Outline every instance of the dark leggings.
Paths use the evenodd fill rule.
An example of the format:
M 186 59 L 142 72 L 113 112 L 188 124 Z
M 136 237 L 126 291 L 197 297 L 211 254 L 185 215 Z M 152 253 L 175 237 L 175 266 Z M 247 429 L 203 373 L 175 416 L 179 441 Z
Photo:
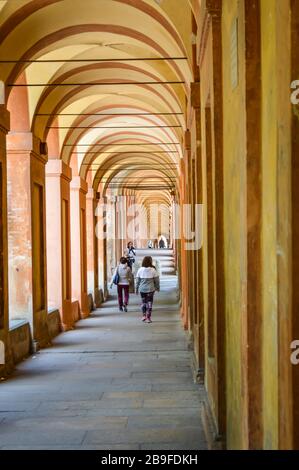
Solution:
M 142 310 L 143 314 L 150 318 L 152 313 L 152 309 L 154 294 L 154 292 L 144 293 L 141 292 L 142 306 Z

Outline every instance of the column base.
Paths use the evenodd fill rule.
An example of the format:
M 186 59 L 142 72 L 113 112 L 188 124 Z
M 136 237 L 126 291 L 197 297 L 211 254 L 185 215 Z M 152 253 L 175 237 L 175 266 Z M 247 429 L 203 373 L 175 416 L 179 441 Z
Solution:
M 86 318 L 90 316 L 90 312 L 88 295 L 85 293 L 81 293 L 81 300 L 80 304 L 81 308 L 81 317 L 82 319 Z
M 74 301 L 73 300 L 71 304 L 72 308 L 72 313 L 73 323 L 75 323 L 80 320 L 80 310 L 79 301 L 77 300 Z
M 65 332 L 69 331 L 74 330 L 74 326 L 69 324 L 62 323 L 61 325 L 63 333 L 64 332 Z
M 199 363 L 194 350 L 191 355 L 191 369 L 194 382 L 200 385 L 204 386 L 205 380 L 204 382 L 205 376 L 205 372 L 204 368 L 199 367 Z
M 74 329 L 74 318 L 73 305 L 71 301 L 69 300 L 65 300 L 64 302 L 63 300 L 63 305 L 61 313 L 61 318 L 62 328 L 64 332 L 67 331 Z
M 94 297 L 92 293 L 89 293 L 88 296 L 88 307 L 90 314 L 95 308 Z
M 106 301 L 109 297 L 109 291 L 107 285 L 108 284 L 105 284 L 104 291 L 104 301 Z
M 47 318 L 48 314 L 49 313 L 45 310 L 41 310 L 41 311 L 34 312 L 33 342 L 34 341 L 37 345 L 38 349 L 43 348 L 45 348 L 51 345 L 51 340 L 49 335 Z
M 225 450 L 226 448 L 225 436 L 219 434 L 215 422 L 210 406 L 208 398 L 206 392 L 202 392 L 205 396 L 201 409 L 201 419 L 206 439 L 209 450 Z
M 4 379 L 12 373 L 14 369 L 14 365 L 11 347 L 10 344 L 9 333 L 0 336 L 0 340 L 4 342 L 5 348 L 5 364 L 0 364 L 0 379 Z
M 99 288 L 95 288 L 95 294 L 94 303 L 96 308 L 99 308 L 104 301 L 104 295 L 102 289 Z

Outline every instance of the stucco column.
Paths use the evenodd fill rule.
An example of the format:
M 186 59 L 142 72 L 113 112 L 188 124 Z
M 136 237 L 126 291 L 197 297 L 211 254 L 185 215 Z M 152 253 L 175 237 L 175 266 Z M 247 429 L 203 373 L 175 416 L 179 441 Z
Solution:
M 97 246 L 98 268 L 98 290 L 101 301 L 102 294 L 104 299 L 108 298 L 107 277 L 107 241 L 105 235 L 105 233 L 107 238 L 107 224 L 106 217 L 107 215 L 106 210 L 107 198 L 103 197 L 97 201 L 97 217 L 96 236 Z
M 126 240 L 124 249 L 125 248 L 126 248 L 128 242 L 131 241 L 136 248 L 137 243 L 136 238 L 136 233 L 135 214 L 132 208 L 133 207 L 134 207 L 136 203 L 134 195 L 129 195 L 127 199 L 126 222 L 127 220 L 126 233 Z
M 123 195 L 119 197 L 119 205 L 120 225 L 120 232 L 119 230 L 120 238 L 120 256 L 123 256 L 126 247 L 126 243 L 127 221 L 127 195 Z
M 120 195 L 122 196 L 117 196 L 116 211 L 117 224 L 116 241 L 116 251 L 117 263 L 124 254 L 125 248 L 124 244 L 126 236 L 126 227 L 127 223 L 126 212 L 126 196 Z
M 204 381 L 205 365 L 205 360 L 204 315 L 204 277 L 203 254 L 203 246 L 195 252 L 196 260 L 196 270 L 195 274 L 196 280 L 196 295 L 195 330 L 195 355 L 197 360 L 198 372 L 198 377 L 202 382 Z M 194 187 L 195 191 L 195 204 L 203 204 L 203 178 L 202 155 L 202 147 L 201 142 L 202 138 L 201 125 L 201 109 L 200 86 L 200 82 L 191 83 L 191 104 L 194 114 L 194 132 L 192 141 L 193 149 L 196 154 L 195 159 L 195 183 Z M 203 230 L 202 226 L 197 228 Z
M 195 271 L 196 271 L 195 253 L 194 249 L 188 251 L 189 261 L 188 263 L 189 267 L 190 278 L 189 301 L 189 328 L 193 339 L 194 335 L 194 331 L 196 312 L 196 298 L 195 300 L 197 286 L 196 285 Z M 195 211 L 194 207 L 195 203 L 195 196 L 194 192 L 195 186 L 195 155 L 191 151 L 189 155 L 188 168 L 189 166 L 189 186 L 188 203 L 191 207 L 191 213 L 189 218 L 189 222 L 193 230 L 195 226 Z
M 72 329 L 74 322 L 72 311 L 71 286 L 71 259 L 70 236 L 70 183 L 72 174 L 72 170 L 61 159 L 50 159 L 46 166 L 46 205 L 47 211 L 46 215 L 47 227 L 47 252 L 48 298 L 49 308 L 58 308 L 60 312 L 62 326 L 64 331 Z
M 101 302 L 100 302 L 98 286 L 98 263 L 97 252 L 96 225 L 96 209 L 97 203 L 96 196 L 96 192 L 93 188 L 89 188 L 86 197 L 86 206 L 87 240 L 87 278 L 88 294 L 92 294 L 93 301 L 96 307 L 99 307 Z
M 0 372 L 1 376 L 10 372 L 12 368 L 12 363 L 9 342 L 9 326 L 8 303 L 8 261 L 7 226 L 7 185 L 6 162 L 6 135 L 9 129 L 9 114 L 3 105 L 0 105 L 0 349 Z
M 115 208 L 115 256 L 116 266 L 122 254 L 121 249 L 121 242 L 120 238 L 121 234 L 121 225 L 122 221 L 121 206 L 121 196 L 115 196 L 115 204 L 114 202 Z
M 107 218 L 107 234 L 106 239 L 107 267 L 107 273 L 108 283 L 110 283 L 111 277 L 117 262 L 116 259 L 116 229 L 117 231 L 116 222 L 117 224 L 116 215 L 116 196 L 107 196 L 107 213 L 106 211 Z
M 181 313 L 183 318 L 184 328 L 187 329 L 189 328 L 189 287 L 188 283 L 187 274 L 189 271 L 188 260 L 189 262 L 189 252 L 187 251 L 185 246 L 186 242 L 184 238 L 184 224 L 189 221 L 185 220 L 186 215 L 183 209 L 183 205 L 189 203 L 188 194 L 189 196 L 189 188 L 188 169 L 189 155 L 191 147 L 190 132 L 191 131 L 187 130 L 184 136 L 184 159 L 180 160 L 181 166 L 181 212 L 180 225 L 181 231 L 180 236 L 181 238 L 180 243 L 181 265 L 181 274 L 182 300 L 182 304 Z
M 86 226 L 86 195 L 88 191 L 88 185 L 81 177 L 77 176 L 71 180 L 71 254 L 72 290 L 72 299 L 79 302 L 79 306 L 81 318 L 89 317 L 89 312 L 87 288 L 87 259 Z
M 49 341 L 47 322 L 48 309 L 47 302 L 46 243 L 45 229 L 46 225 L 45 212 L 45 165 L 47 161 L 47 150 L 45 145 L 30 132 L 14 132 L 7 135 L 7 170 L 8 192 L 8 233 L 9 255 L 9 303 L 11 319 L 27 319 L 31 324 L 34 340 L 40 346 L 47 345 Z

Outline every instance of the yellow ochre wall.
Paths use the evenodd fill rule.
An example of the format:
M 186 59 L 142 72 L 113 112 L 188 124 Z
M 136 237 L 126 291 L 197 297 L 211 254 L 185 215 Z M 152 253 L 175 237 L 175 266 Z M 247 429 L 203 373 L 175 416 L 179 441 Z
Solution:
M 291 214 L 291 186 L 290 55 L 290 2 L 277 0 L 260 0 L 261 60 L 261 139 L 262 151 L 261 158 L 262 206 L 261 229 L 261 310 L 262 320 L 261 353 L 262 367 L 261 446 L 266 449 L 292 448 L 292 403 L 290 354 L 291 330 Z M 222 5 L 223 100 L 224 210 L 225 300 L 226 340 L 226 407 L 227 411 L 226 446 L 232 449 L 245 449 L 249 447 L 251 405 L 247 394 L 254 385 L 247 378 L 247 320 L 251 313 L 247 305 L 247 213 L 252 209 L 247 207 L 246 190 L 247 179 L 246 168 L 246 106 L 245 1 L 223 0 Z M 239 79 L 238 86 L 233 90 L 231 82 L 231 29 L 233 20 L 238 16 L 238 45 Z
M 262 90 L 262 185 L 263 189 L 262 238 L 263 322 L 263 416 L 264 449 L 290 448 L 292 444 L 291 407 L 291 369 L 289 356 L 290 352 L 291 332 L 290 290 L 291 282 L 290 268 L 291 264 L 290 216 L 291 210 L 291 183 L 290 94 L 290 6 L 289 1 L 261 0 Z
M 246 130 L 245 99 L 244 16 L 244 3 L 236 0 L 223 0 L 222 23 L 223 77 L 223 114 L 224 158 L 224 228 L 225 278 L 226 302 L 225 310 L 226 320 L 226 358 L 227 408 L 227 442 L 229 448 L 243 449 L 247 447 L 247 422 L 245 402 L 246 398 L 246 389 L 243 383 L 243 369 L 245 365 L 242 359 L 242 340 L 246 303 L 246 176 Z M 232 24 L 235 18 L 238 18 L 239 68 L 239 82 L 237 87 L 233 89 L 231 82 L 231 57 L 230 53 Z

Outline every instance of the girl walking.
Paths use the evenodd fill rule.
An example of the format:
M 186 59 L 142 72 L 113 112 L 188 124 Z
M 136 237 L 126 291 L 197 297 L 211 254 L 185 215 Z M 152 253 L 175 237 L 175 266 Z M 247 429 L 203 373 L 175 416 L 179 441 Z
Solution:
M 127 308 L 129 301 L 129 290 L 133 275 L 131 270 L 127 263 L 127 259 L 124 257 L 122 257 L 119 264 L 115 270 L 110 287 L 111 288 L 116 279 L 118 296 L 119 310 L 127 312 Z
M 160 287 L 159 276 L 156 270 L 152 264 L 152 259 L 149 255 L 143 259 L 142 266 L 137 272 L 136 281 L 136 293 L 140 292 L 142 303 L 142 310 L 143 316 L 142 321 L 147 323 L 151 323 L 152 309 L 154 295 L 155 291 L 159 291 Z

